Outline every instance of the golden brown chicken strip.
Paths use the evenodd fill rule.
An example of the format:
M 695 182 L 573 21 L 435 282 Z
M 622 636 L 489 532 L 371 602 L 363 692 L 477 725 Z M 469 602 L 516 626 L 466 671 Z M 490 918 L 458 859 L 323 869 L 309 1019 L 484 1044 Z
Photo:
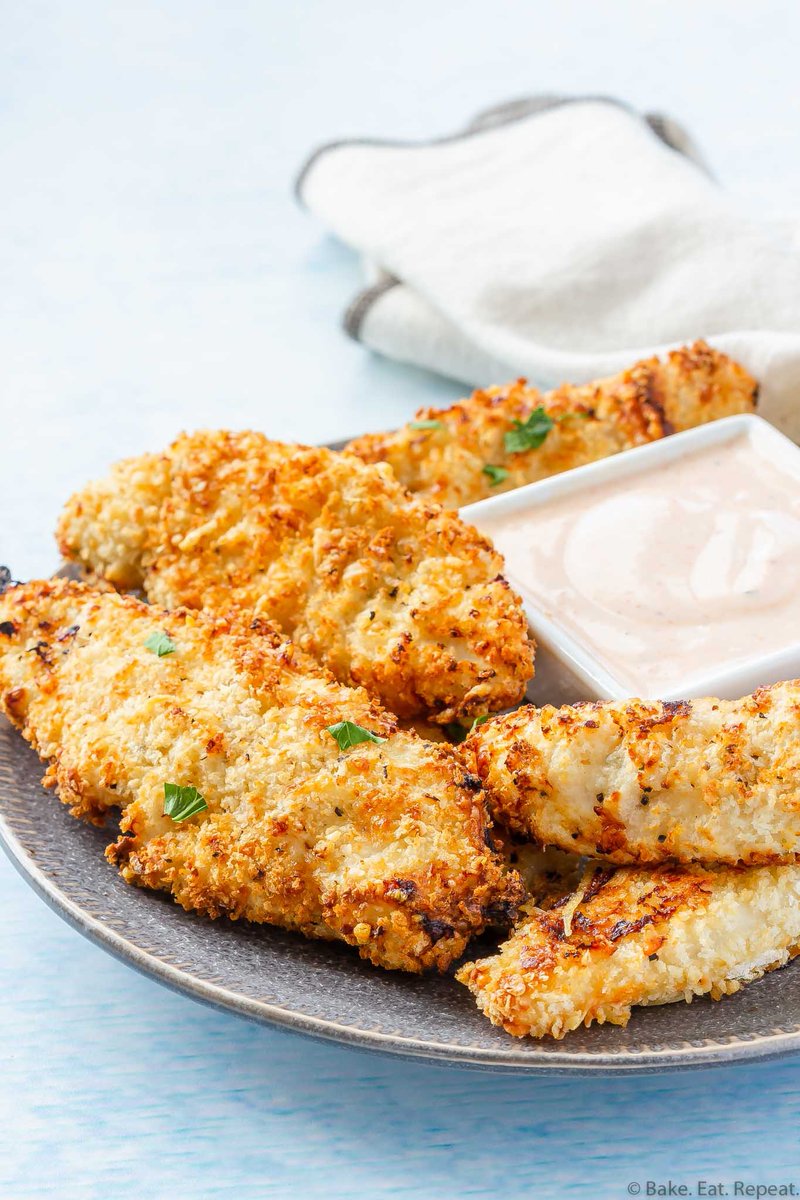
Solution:
M 446 967 L 487 920 L 512 908 L 522 889 L 487 846 L 487 819 L 479 782 L 465 772 L 453 750 L 403 731 L 365 692 L 340 685 L 266 623 L 241 624 L 184 610 L 169 613 L 133 599 L 62 581 L 15 586 L 0 597 L 0 698 L 3 709 L 50 765 L 46 778 L 75 813 L 100 821 L 108 807 L 122 807 L 121 835 L 106 853 L 130 882 L 168 891 L 187 910 L 280 925 L 316 937 L 342 939 L 378 966 L 414 971 Z
M 411 490 L 453 509 L 721 417 L 754 410 L 757 393 L 757 383 L 740 365 L 700 341 L 671 353 L 662 361 L 656 358 L 641 361 L 619 376 L 580 386 L 567 384 L 543 396 L 523 381 L 479 391 L 445 410 L 421 409 L 413 422 L 394 432 L 365 435 L 352 441 L 347 448 L 368 462 L 388 462 L 399 481 Z
M 770 970 L 784 965 L 800 948 L 800 867 L 719 868 L 677 867 L 603 869 L 596 866 L 588 873 L 579 890 L 547 908 L 530 908 L 527 916 L 495 956 L 463 966 L 456 977 L 472 991 L 482 1012 L 513 1036 L 559 1037 L 583 1024 L 608 1022 L 625 1026 L 635 1005 L 665 1004 L 708 993 L 714 999 L 733 993 Z
M 489 789 L 496 815 L 514 831 L 546 844 L 622 864 L 655 863 L 666 860 L 754 864 L 789 863 L 800 858 L 800 680 L 767 687 L 737 702 L 709 699 L 678 702 L 608 701 L 555 708 L 526 706 L 478 727 L 461 749 L 467 763 Z
M 142 588 L 150 599 L 169 608 L 184 605 L 223 613 L 234 606 L 271 619 L 343 683 L 365 686 L 400 717 L 427 716 L 441 723 L 507 707 L 519 700 L 533 671 L 533 649 L 521 603 L 502 575 L 503 561 L 485 538 L 437 505 L 409 496 L 387 469 L 324 449 L 282 445 L 255 433 L 205 432 L 179 438 L 163 455 L 147 455 L 119 463 L 105 480 L 88 486 L 69 501 L 58 527 L 62 553 L 123 588 Z

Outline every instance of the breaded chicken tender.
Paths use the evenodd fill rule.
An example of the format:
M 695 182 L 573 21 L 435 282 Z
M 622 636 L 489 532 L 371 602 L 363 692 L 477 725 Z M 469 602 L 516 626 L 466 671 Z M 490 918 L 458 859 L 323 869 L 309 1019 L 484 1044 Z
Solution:
M 657 863 L 665 860 L 748 865 L 795 862 L 800 856 L 800 680 L 765 687 L 738 702 L 709 699 L 675 702 L 615 701 L 587 703 L 559 708 L 526 706 L 481 725 L 461 747 L 465 761 L 489 790 L 496 816 L 513 831 L 549 845 L 622 864 Z
M 282 445 L 255 433 L 208 432 L 181 436 L 163 455 L 147 455 L 119 463 L 105 480 L 88 486 L 69 501 L 58 526 L 62 554 L 124 589 L 142 588 L 150 600 L 171 608 L 184 605 L 221 613 L 234 606 L 271 620 L 344 683 L 365 687 L 401 718 L 427 717 L 441 723 L 498 710 L 518 702 L 533 671 L 533 651 L 521 602 L 503 577 L 503 561 L 487 539 L 435 504 L 409 496 L 384 466 L 366 465 L 356 458 L 324 449 Z
M 100 823 L 109 808 L 122 808 L 120 835 L 106 854 L 129 882 L 169 892 L 187 910 L 275 924 L 316 937 L 341 939 L 377 965 L 414 971 L 447 967 L 489 918 L 510 914 L 522 891 L 519 882 L 488 847 L 487 818 L 479 781 L 466 773 L 453 750 L 403 731 L 364 691 L 342 687 L 266 622 L 211 617 L 184 609 L 170 613 L 116 593 L 98 593 L 81 584 L 59 581 L 17 585 L 0 597 L 0 703 L 49 766 L 45 778 L 74 813 Z M 340 728 L 341 743 L 329 730 L 343 722 L 353 723 L 356 741 Z
M 422 408 L 414 421 L 394 432 L 364 435 L 351 442 L 347 449 L 369 463 L 388 462 L 400 482 L 412 491 L 453 509 L 718 418 L 755 409 L 757 383 L 741 366 L 701 341 L 665 356 L 641 361 L 619 376 L 580 386 L 566 384 L 544 396 L 523 381 L 478 391 L 447 409 Z M 513 436 L 530 419 L 528 443 Z
M 545 908 L 533 907 L 496 955 L 464 966 L 456 977 L 472 991 L 482 1012 L 513 1036 L 560 1037 L 584 1024 L 599 1023 L 627 1024 L 633 1006 L 665 1004 L 707 994 L 718 1000 L 785 963 L 800 950 L 800 866 L 707 869 L 700 866 L 604 869 L 595 865 L 578 891 Z

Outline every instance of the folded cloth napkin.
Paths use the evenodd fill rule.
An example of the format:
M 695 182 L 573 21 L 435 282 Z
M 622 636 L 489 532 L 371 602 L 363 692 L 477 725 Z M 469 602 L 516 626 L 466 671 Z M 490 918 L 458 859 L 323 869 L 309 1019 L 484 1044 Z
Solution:
M 347 332 L 375 350 L 479 386 L 523 375 L 542 388 L 614 374 L 638 359 L 701 337 L 741 361 L 761 382 L 761 413 L 800 441 L 800 224 L 796 221 L 752 217 L 713 181 L 686 132 L 666 117 L 640 115 L 615 100 L 546 98 L 515 102 L 481 115 L 464 133 L 423 144 L 347 141 L 324 146 L 306 163 L 296 185 L 300 201 L 364 259 L 371 283 L 353 300 L 344 319 Z

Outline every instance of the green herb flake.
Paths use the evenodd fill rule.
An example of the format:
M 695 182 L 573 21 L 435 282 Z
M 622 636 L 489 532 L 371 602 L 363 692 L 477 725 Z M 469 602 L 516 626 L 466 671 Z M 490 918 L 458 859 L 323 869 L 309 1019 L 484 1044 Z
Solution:
M 199 813 L 207 810 L 208 806 L 204 798 L 195 787 L 164 782 L 164 802 L 163 813 L 176 822 L 181 822 Z
M 388 739 L 377 735 L 355 723 L 345 720 L 328 727 L 326 731 L 333 737 L 339 747 L 343 751 L 362 743 L 369 742 L 379 744 L 384 742 Z
M 451 722 L 444 725 L 444 730 L 450 741 L 457 744 L 463 742 L 468 735 L 468 729 L 458 722 Z
M 143 646 L 154 653 L 160 658 L 173 653 L 177 650 L 177 646 L 163 630 L 152 634 L 145 641 Z
M 555 419 L 560 423 L 567 422 L 573 420 L 582 420 L 589 419 L 591 415 L 588 411 L 582 410 L 578 410 L 571 412 L 567 412 L 560 415 Z
M 513 421 L 514 428 L 506 432 L 504 439 L 505 448 L 508 453 L 519 453 L 537 449 L 542 445 L 555 423 L 543 407 L 539 406 L 531 412 L 525 422 L 517 420 Z
M 458 744 L 462 742 L 478 727 L 488 720 L 490 714 L 485 714 L 475 718 L 469 728 L 463 725 L 459 722 L 452 722 L 445 725 L 444 730 L 451 742 Z
M 482 469 L 482 473 L 489 478 L 491 486 L 496 486 L 503 482 L 509 475 L 509 470 L 503 467 L 491 464 L 485 464 Z
M 410 422 L 410 428 L 417 430 L 431 430 L 443 428 L 443 422 L 437 419 L 422 419 Z

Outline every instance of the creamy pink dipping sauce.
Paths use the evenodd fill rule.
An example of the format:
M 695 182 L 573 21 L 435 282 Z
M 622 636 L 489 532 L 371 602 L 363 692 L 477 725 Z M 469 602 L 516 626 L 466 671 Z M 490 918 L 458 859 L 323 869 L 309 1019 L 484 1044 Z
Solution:
M 480 525 L 505 557 L 508 577 L 553 623 L 558 625 L 633 693 L 653 698 L 682 682 L 704 677 L 724 664 L 734 666 L 800 643 L 800 481 L 781 465 L 767 460 L 746 434 L 625 478 L 619 478 L 562 496 L 523 511 L 483 515 Z

